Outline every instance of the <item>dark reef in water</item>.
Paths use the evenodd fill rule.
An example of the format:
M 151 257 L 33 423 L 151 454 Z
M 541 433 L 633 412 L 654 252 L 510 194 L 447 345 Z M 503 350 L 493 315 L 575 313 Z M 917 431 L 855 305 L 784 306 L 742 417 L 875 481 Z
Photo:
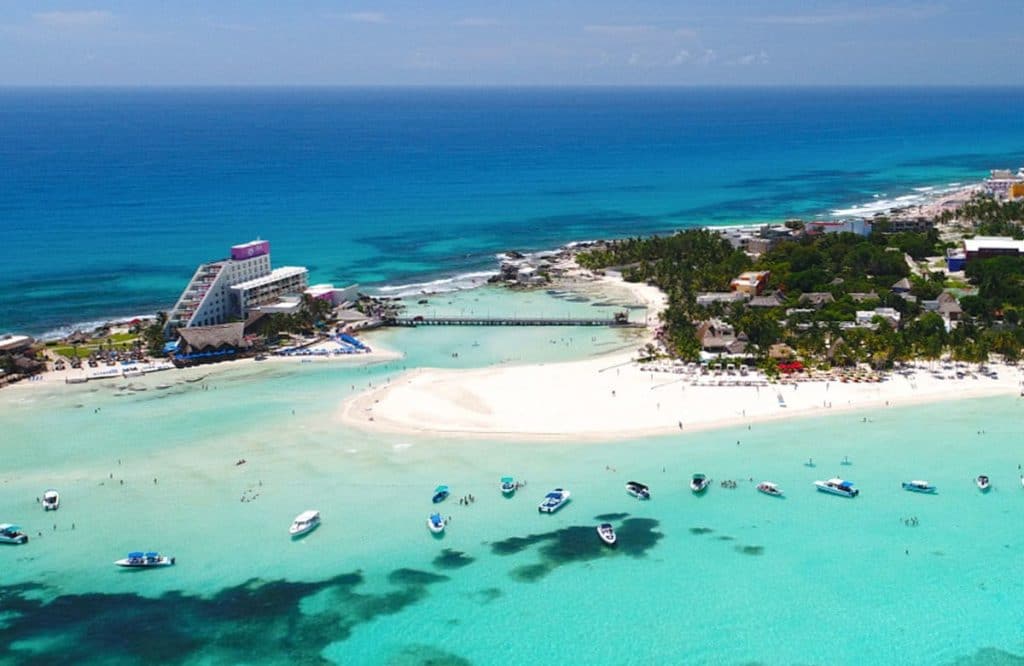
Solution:
M 605 522 L 610 521 L 621 520 L 628 517 L 631 514 L 625 513 L 607 513 L 603 514 L 600 514 L 594 517 L 595 520 Z
M 515 537 L 492 543 L 491 548 L 493 553 L 499 555 L 510 555 L 518 553 L 537 545 L 540 562 L 516 567 L 510 572 L 513 578 L 526 582 L 535 582 L 560 566 L 577 562 L 585 562 L 601 557 L 622 554 L 633 557 L 643 557 L 664 535 L 656 530 L 659 524 L 657 520 L 642 518 L 632 518 L 624 521 L 616 530 L 618 541 L 616 549 L 609 548 L 600 541 L 593 526 L 572 526 L 553 531 L 520 537 Z
M 443 569 L 456 569 L 464 567 L 475 561 L 475 558 L 469 556 L 462 552 L 446 548 L 433 560 L 433 564 L 436 568 Z
M 712 528 L 704 527 L 691 527 L 689 529 L 690 533 L 697 535 L 702 535 L 711 533 L 714 531 Z
M 471 666 L 472 662 L 460 656 L 439 649 L 430 645 L 414 644 L 406 647 L 397 654 L 389 659 L 387 663 L 393 666 Z
M 61 595 L 50 601 L 38 598 L 47 588 L 37 583 L 0 587 L 0 606 L 5 616 L 0 626 L 0 663 L 9 658 L 20 664 L 89 663 L 101 656 L 107 661 L 128 664 L 180 664 L 197 661 L 220 663 L 251 662 L 257 654 L 303 664 L 329 663 L 319 655 L 328 644 L 346 639 L 356 626 L 381 616 L 395 614 L 428 596 L 430 585 L 448 580 L 447 576 L 411 569 L 396 569 L 388 577 L 395 590 L 375 595 L 357 592 L 365 577 L 358 571 L 315 582 L 265 581 L 255 579 L 220 591 L 209 598 L 169 592 L 155 598 L 123 593 L 94 593 Z M 318 594 L 327 595 L 326 611 L 314 614 L 300 613 L 299 606 L 304 598 Z M 468 663 L 446 655 L 447 661 L 421 661 L 415 663 Z M 33 648 L 14 649 L 14 643 L 30 643 Z

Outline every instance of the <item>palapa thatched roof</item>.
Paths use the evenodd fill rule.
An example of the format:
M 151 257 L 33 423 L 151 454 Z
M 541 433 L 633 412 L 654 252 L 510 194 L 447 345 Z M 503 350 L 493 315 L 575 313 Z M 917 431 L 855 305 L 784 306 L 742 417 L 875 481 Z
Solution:
M 232 323 L 210 326 L 182 328 L 178 330 L 184 350 L 190 352 L 195 352 L 226 347 L 232 347 L 239 348 L 245 346 L 244 339 L 244 322 L 232 322 Z

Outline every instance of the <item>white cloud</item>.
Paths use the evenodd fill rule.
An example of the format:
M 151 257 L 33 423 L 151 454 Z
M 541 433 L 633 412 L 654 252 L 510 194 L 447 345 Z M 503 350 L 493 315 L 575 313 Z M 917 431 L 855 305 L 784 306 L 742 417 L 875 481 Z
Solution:
M 687 49 L 682 49 L 673 56 L 669 62 L 670 65 L 676 66 L 692 62 L 693 58 L 693 54 Z
M 698 64 L 709 64 L 717 60 L 717 53 L 712 49 L 705 49 L 703 53 L 698 56 L 695 60 Z
M 748 54 L 740 56 L 728 62 L 731 64 L 743 66 L 758 65 L 768 64 L 768 54 L 763 50 L 755 54 Z
M 653 31 L 654 27 L 647 25 L 609 25 L 604 24 L 600 25 L 588 25 L 584 26 L 583 30 L 589 33 L 616 36 L 631 36 L 643 34 Z
M 389 19 L 386 14 L 379 12 L 367 11 L 343 14 L 341 18 L 353 22 L 373 24 L 382 24 L 387 23 Z
M 747 18 L 747 22 L 777 25 L 818 25 L 843 24 L 905 18 L 912 19 L 926 18 L 943 12 L 944 8 L 940 6 L 918 6 L 916 7 L 880 7 L 854 11 L 811 14 L 776 15 L 755 16 Z
M 489 27 L 498 25 L 500 21 L 490 18 L 468 17 L 459 20 L 455 22 L 455 25 L 461 27 Z
M 679 28 L 674 31 L 674 33 L 676 36 L 688 39 L 696 38 L 698 34 L 696 30 L 691 28 Z
M 111 12 L 103 10 L 70 10 L 66 11 L 52 11 L 33 14 L 34 20 L 46 26 L 62 28 L 81 28 L 96 27 L 109 23 L 113 16 Z

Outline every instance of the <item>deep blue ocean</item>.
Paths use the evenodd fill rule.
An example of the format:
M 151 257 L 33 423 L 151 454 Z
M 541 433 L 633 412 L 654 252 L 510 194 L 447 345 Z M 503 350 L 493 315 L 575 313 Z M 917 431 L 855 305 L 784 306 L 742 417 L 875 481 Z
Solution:
M 496 250 L 544 248 L 579 239 L 644 234 L 695 225 L 736 223 L 828 214 L 833 210 L 930 186 L 980 180 L 989 168 L 1019 166 L 1024 160 L 1024 89 L 13 89 L 0 90 L 0 331 L 41 333 L 79 322 L 170 308 L 197 263 L 225 256 L 229 245 L 259 237 L 271 240 L 275 264 L 308 265 L 314 281 L 375 285 L 430 280 L 493 266 Z

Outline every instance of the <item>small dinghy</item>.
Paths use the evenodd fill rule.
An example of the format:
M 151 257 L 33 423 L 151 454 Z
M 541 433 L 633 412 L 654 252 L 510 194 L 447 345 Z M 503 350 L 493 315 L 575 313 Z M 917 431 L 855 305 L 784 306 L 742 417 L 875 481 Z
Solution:
M 763 481 L 757 485 L 756 489 L 760 492 L 775 497 L 783 497 L 783 492 L 775 483 L 768 481 Z
M 500 488 L 503 495 L 510 496 L 516 492 L 517 486 L 513 477 L 509 476 L 501 477 L 500 484 Z
M 60 495 L 55 489 L 50 489 L 45 491 L 42 498 L 42 504 L 45 511 L 56 510 L 60 507 Z
M 432 498 L 432 502 L 436 504 L 442 502 L 450 495 L 450 491 L 448 485 L 440 485 L 435 488 L 434 494 Z
M 626 485 L 627 492 L 635 498 L 643 500 L 649 500 L 651 497 L 650 491 L 648 486 L 642 483 L 634 481 L 629 481 Z
M 937 487 L 923 480 L 913 480 L 908 482 L 904 482 L 901 484 L 903 489 L 908 491 L 921 493 L 932 494 L 937 493 Z
M 175 564 L 175 558 L 161 555 L 156 552 L 131 552 L 124 558 L 113 562 L 117 566 L 127 568 L 151 568 L 171 566 Z
M 617 542 L 617 536 L 612 525 L 609 523 L 602 523 L 597 528 L 597 532 L 601 540 L 607 545 L 612 546 Z
M 979 475 L 976 479 L 976 484 L 980 491 L 986 492 L 990 490 L 991 486 L 990 480 L 987 475 Z
M 439 513 L 433 513 L 428 517 L 427 522 L 428 529 L 435 534 L 439 534 L 444 532 L 447 522 L 443 516 Z
M 693 475 L 690 483 L 690 487 L 693 492 L 698 494 L 706 491 L 712 481 L 704 475 L 699 473 Z

